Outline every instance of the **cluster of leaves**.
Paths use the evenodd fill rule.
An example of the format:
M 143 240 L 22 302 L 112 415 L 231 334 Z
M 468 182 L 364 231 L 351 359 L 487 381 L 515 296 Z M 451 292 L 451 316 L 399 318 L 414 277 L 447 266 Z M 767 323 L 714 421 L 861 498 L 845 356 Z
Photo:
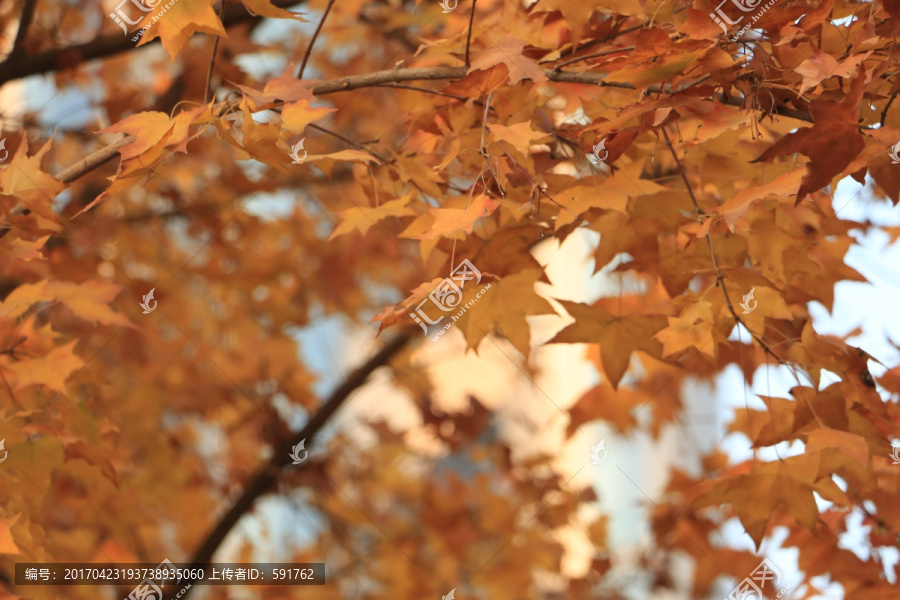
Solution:
M 705 457 L 700 474 L 673 472 L 663 498 L 653 500 L 653 553 L 689 556 L 695 566 L 687 596 L 704 597 L 723 574 L 741 580 L 760 561 L 753 553 L 718 547 L 722 525 L 736 516 L 758 550 L 777 525 L 785 527 L 806 579 L 827 573 L 852 598 L 891 597 L 877 551 L 864 561 L 837 544 L 854 510 L 867 514 L 871 548 L 898 545 L 900 471 L 890 468 L 890 438 L 900 436 L 900 366 L 874 380 L 867 352 L 815 331 L 807 306 L 814 300 L 831 310 L 837 282 L 866 280 L 844 262 L 855 232 L 874 226 L 841 218 L 832 201 L 836 182 L 852 176 L 878 201 L 900 202 L 900 170 L 886 152 L 900 137 L 899 77 L 893 53 L 900 3 L 781 0 L 753 15 L 753 26 L 731 41 L 711 17 L 716 1 L 467 0 L 447 14 L 433 1 L 312 1 L 302 11 L 286 0 L 177 1 L 157 23 L 147 11 L 136 49 L 98 3 L 73 10 L 62 0 L 21 0 L 0 10 L 10 52 L 0 71 L 4 92 L 29 75 L 54 76 L 57 88 L 89 97 L 101 123 L 47 134 L 36 112 L 4 132 L 9 156 L 0 168 L 0 393 L 8 459 L 0 469 L 0 547 L 4 596 L 53 597 L 53 589 L 15 588 L 10 579 L 15 560 L 128 562 L 209 558 L 227 529 L 215 521 L 241 491 L 266 480 L 264 451 L 292 438 L 284 422 L 286 411 L 318 411 L 314 368 L 302 360 L 295 331 L 329 315 L 356 324 L 377 322 L 383 338 L 410 324 L 409 313 L 465 258 L 491 279 L 491 289 L 454 323 L 470 349 L 504 340 L 527 361 L 535 347 L 528 317 L 563 314 L 575 319 L 547 343 L 584 344 L 602 380 L 569 409 L 569 437 L 585 422 L 604 420 L 625 434 L 641 426 L 655 437 L 683 414 L 682 382 L 713 379 L 734 363 L 749 385 L 758 369 L 784 364 L 798 379 L 783 397 L 762 397 L 767 410 L 738 410 L 730 427 L 759 448 L 800 441 L 804 452 L 780 460 L 733 463 L 718 449 Z M 480 468 L 468 476 L 439 470 L 404 437 L 375 422 L 379 461 L 351 462 L 353 440 L 334 439 L 314 468 L 281 476 L 279 490 L 303 489 L 326 525 L 294 559 L 329 563 L 341 593 L 371 597 L 431 597 L 465 581 L 472 597 L 519 598 L 550 593 L 541 574 L 559 572 L 562 555 L 556 532 L 579 523 L 579 508 L 596 500 L 589 491 L 572 491 L 549 469 L 550 457 L 519 463 L 491 432 L 492 414 L 472 397 L 470 414 L 444 414 L 431 404 L 432 384 L 410 350 L 389 359 L 396 383 L 410 395 L 427 436 Z M 600 234 L 593 257 L 596 270 L 609 267 L 635 285 L 589 305 L 567 300 L 553 305 L 535 289 L 549 280 L 532 251 L 537 244 L 561 242 L 581 228 Z M 588 574 L 564 581 L 567 596 L 584 597 L 596 591 L 610 567 L 603 518 L 588 526 L 599 557 Z M 598 168 L 583 158 L 600 139 L 609 153 Z M 159 310 L 143 316 L 137 299 L 155 289 Z M 749 314 L 736 312 L 737 300 L 753 289 L 758 306 Z M 287 211 L 255 209 L 271 198 L 294 200 Z M 302 35 L 259 34 L 276 20 Z M 292 165 L 290 149 L 302 138 L 309 155 Z M 294 596 L 292 587 L 262 590 L 267 597 Z M 203 441 L 212 430 L 226 442 L 212 450 Z M 633 415 L 648 405 L 652 415 L 640 425 Z M 72 597 L 94 595 L 91 587 L 66 590 Z M 657 572 L 657 586 L 674 587 L 671 577 Z M 466 286 L 461 302 L 468 303 L 480 289 Z M 385 292 L 402 300 L 384 307 Z

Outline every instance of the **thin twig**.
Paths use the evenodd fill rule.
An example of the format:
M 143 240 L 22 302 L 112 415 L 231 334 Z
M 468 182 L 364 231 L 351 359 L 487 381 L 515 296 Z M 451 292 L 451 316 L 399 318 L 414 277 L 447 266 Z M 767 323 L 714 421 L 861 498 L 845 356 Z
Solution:
M 716 274 L 716 286 L 721 288 L 728 309 L 737 324 L 743 326 L 766 353 L 771 356 L 780 364 L 790 369 L 791 367 L 777 355 L 765 341 L 745 324 L 734 308 L 725 285 L 725 278 L 718 261 L 714 246 L 712 242 L 711 229 L 706 232 L 705 237 L 709 247 L 711 260 Z M 687 178 L 676 151 L 664 128 L 662 128 L 663 136 L 687 187 L 690 196 L 698 212 L 698 218 L 702 218 L 704 213 L 697 202 L 691 185 Z M 809 406 L 810 410 L 820 426 L 825 427 L 810 403 Z
M 336 0 L 329 0 L 322 17 L 307 47 L 296 79 L 302 79 L 305 68 L 310 57 L 312 49 L 328 15 L 335 1 Z
M 476 3 L 477 0 L 472 0 L 472 4 L 470 13 L 470 17 L 467 35 L 466 47 L 465 52 L 465 65 L 467 69 L 470 65 L 470 45 L 472 33 Z
M 488 94 L 485 102 L 483 118 L 481 132 L 481 138 L 480 151 L 483 157 L 487 157 L 485 146 L 485 139 L 486 127 L 490 103 L 493 93 L 493 91 Z
M 692 202 L 693 203 L 698 214 L 698 220 L 702 221 L 703 218 L 706 214 L 699 205 L 689 181 L 688 181 L 685 170 L 677 155 L 664 127 L 662 129 L 663 136 L 670 150 L 677 167 L 685 184 Z M 715 257 L 713 259 L 715 263 Z
M 581 56 L 569 59 L 558 64 L 554 68 L 554 70 L 559 70 L 565 66 L 588 59 L 601 57 L 622 52 L 631 52 L 635 50 L 635 46 L 629 46 L 627 47 L 617 48 Z
M 359 150 L 366 152 L 379 160 L 383 164 L 388 163 L 387 159 L 373 152 L 345 137 L 337 133 L 317 125 L 311 123 L 307 126 L 332 136 Z
M 880 121 L 879 119 L 880 126 L 884 126 L 887 114 L 890 107 L 900 91 L 900 85 L 897 89 L 893 92 L 885 106 L 880 116 Z
M 423 92 L 445 97 L 465 102 L 471 99 L 460 96 L 446 93 L 441 91 L 422 87 L 396 83 L 383 83 L 371 87 L 386 87 L 411 90 Z M 483 106 L 482 102 L 475 100 L 476 105 Z
M 194 554 L 191 560 L 192 567 L 209 562 L 224 539 L 244 514 L 250 510 L 257 499 L 268 491 L 277 481 L 283 469 L 292 464 L 291 457 L 292 447 L 304 440 L 311 442 L 334 413 L 340 408 L 353 392 L 363 385 L 377 368 L 387 364 L 392 357 L 402 350 L 411 339 L 412 333 L 411 329 L 405 329 L 395 338 L 389 342 L 375 355 L 364 364 L 351 373 L 309 420 L 304 428 L 290 439 L 282 439 L 274 442 L 272 458 L 258 469 L 239 498 L 221 518 Z M 181 596 L 181 600 L 185 599 L 197 585 L 186 589 Z
M 211 90 L 211 83 L 220 37 L 221 36 L 215 36 L 209 67 L 204 94 L 204 104 L 208 103 Z M 224 18 L 224 11 L 226 0 L 221 0 L 218 14 L 220 21 Z

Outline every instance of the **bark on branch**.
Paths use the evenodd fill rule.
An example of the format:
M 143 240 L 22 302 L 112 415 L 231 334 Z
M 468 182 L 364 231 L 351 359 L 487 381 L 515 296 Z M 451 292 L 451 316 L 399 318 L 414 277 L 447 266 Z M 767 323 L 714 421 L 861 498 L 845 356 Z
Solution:
M 292 463 L 290 456 L 292 447 L 304 440 L 311 441 L 329 419 L 341 406 L 356 389 L 363 385 L 372 373 L 379 367 L 384 365 L 410 341 L 413 333 L 412 329 L 403 329 L 398 336 L 385 344 L 383 348 L 364 364 L 351 373 L 312 417 L 304 428 L 291 439 L 284 439 L 273 443 L 273 457 L 256 472 L 242 494 L 212 530 L 191 559 L 192 568 L 203 563 L 209 563 L 222 542 L 243 515 L 249 511 L 257 499 L 268 491 L 275 484 L 284 468 Z M 181 596 L 180 600 L 185 600 L 196 586 L 192 586 Z
M 97 38 L 89 42 L 51 50 L 27 57 L 8 57 L 0 66 L 0 85 L 18 79 L 38 74 L 45 74 L 61 68 L 69 68 L 86 61 L 110 56 L 133 49 L 135 45 L 130 36 L 116 33 Z M 225 9 L 222 21 L 225 28 L 263 17 L 250 14 L 241 3 L 235 3 Z M 304 0 L 271 0 L 272 4 L 280 8 L 287 8 L 303 3 Z M 147 44 L 159 44 L 161 39 L 157 38 Z

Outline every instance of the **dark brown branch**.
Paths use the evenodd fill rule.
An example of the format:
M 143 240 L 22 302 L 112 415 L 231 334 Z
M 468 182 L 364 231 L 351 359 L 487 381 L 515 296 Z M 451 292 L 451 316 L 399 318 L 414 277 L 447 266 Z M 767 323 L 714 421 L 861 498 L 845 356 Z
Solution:
M 306 49 L 297 77 L 297 79 L 302 79 L 304 71 L 311 54 L 314 45 L 335 1 L 336 0 L 329 0 L 321 19 Z
M 250 510 L 257 499 L 271 489 L 278 479 L 283 469 L 293 463 L 290 456 L 292 447 L 304 440 L 310 443 L 330 418 L 356 389 L 363 385 L 372 373 L 379 367 L 384 365 L 410 341 L 413 333 L 412 329 L 405 329 L 396 338 L 385 344 L 383 348 L 364 364 L 351 373 L 312 417 L 304 428 L 291 439 L 284 439 L 274 442 L 272 458 L 257 471 L 239 498 L 219 521 L 192 557 L 191 564 L 196 565 L 209 562 L 224 539 L 244 514 Z M 192 586 L 181 596 L 181 600 L 185 599 L 196 586 Z
M 477 0 L 472 0 L 472 5 L 470 15 L 467 37 L 465 53 L 465 66 L 468 68 L 470 65 L 470 46 L 474 20 L 475 11 Z
M 12 50 L 4 63 L 19 59 L 21 55 L 25 52 L 24 47 L 24 43 L 34 16 L 37 0 L 25 0 L 21 15 L 17 33 Z
M 891 94 L 891 95 L 882 112 L 879 119 L 880 126 L 884 126 L 884 125 L 888 111 L 900 91 L 900 87 Z
M 63 68 L 70 68 L 84 62 L 121 53 L 136 48 L 128 35 L 112 34 L 97 38 L 89 42 L 51 50 L 15 61 L 8 60 L 0 64 L 0 85 L 10 81 L 38 74 L 44 74 Z M 223 26 L 227 28 L 246 22 L 263 19 L 262 17 L 250 14 L 241 3 L 237 1 L 224 11 Z M 287 8 L 303 3 L 303 0 L 270 0 L 273 5 L 280 8 Z M 161 43 L 160 39 L 156 38 L 146 45 Z
M 211 85 L 214 68 L 220 36 L 215 36 L 215 38 L 210 61 L 206 83 L 204 90 L 204 104 L 208 102 L 211 92 Z M 218 15 L 220 20 L 223 19 L 226 0 L 220 0 Z

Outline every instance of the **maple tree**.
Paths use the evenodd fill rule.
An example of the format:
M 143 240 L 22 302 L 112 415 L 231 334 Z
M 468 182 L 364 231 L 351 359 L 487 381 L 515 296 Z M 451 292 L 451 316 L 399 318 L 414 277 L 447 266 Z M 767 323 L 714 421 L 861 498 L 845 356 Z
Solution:
M 96 597 L 96 587 L 16 587 L 15 562 L 211 562 L 235 526 L 266 497 L 302 498 L 321 523 L 309 545 L 289 552 L 295 562 L 326 562 L 332 575 L 325 587 L 248 586 L 262 597 L 437 597 L 456 587 L 461 598 L 627 598 L 606 579 L 619 559 L 607 542 L 608 517 L 584 518 L 598 498 L 590 488 L 573 488 L 546 454 L 521 459 L 494 430 L 497 417 L 483 398 L 471 397 L 464 412 L 447 412 L 434 402 L 435 386 L 422 356 L 436 328 L 425 338 L 411 316 L 465 260 L 479 269 L 479 286 L 463 285 L 452 325 L 470 352 L 498 346 L 529 380 L 537 347 L 584 343 L 600 382 L 563 409 L 568 440 L 586 423 L 606 422 L 623 436 L 639 430 L 657 440 L 684 415 L 687 382 L 713 381 L 735 364 L 749 389 L 757 373 L 787 368 L 797 385 L 759 397 L 766 409 L 738 408 L 727 432 L 743 434 L 754 451 L 799 442 L 801 450 L 773 460 L 732 461 L 720 445 L 705 455 L 696 473 L 673 468 L 661 497 L 648 498 L 651 540 L 640 563 L 653 577 L 653 588 L 702 599 L 751 574 L 776 527 L 789 532 L 782 545 L 799 549 L 800 597 L 816 597 L 816 576 L 827 575 L 851 598 L 900 598 L 878 550 L 900 545 L 900 467 L 891 466 L 892 438 L 900 437 L 900 365 L 882 365 L 843 338 L 817 333 L 808 306 L 815 301 L 831 311 L 838 282 L 866 280 L 844 260 L 859 235 L 880 226 L 842 218 L 834 197 L 838 182 L 852 177 L 874 202 L 900 203 L 900 169 L 888 152 L 900 139 L 900 80 L 893 52 L 900 2 L 761 1 L 549 0 L 384 1 L 204 0 L 124 4 L 134 22 L 116 23 L 114 3 L 17 0 L 0 8 L 6 58 L 0 65 L 0 84 L 11 90 L 29 77 L 43 77 L 58 90 L 3 130 L 7 157 L 0 166 L 0 425 L 9 455 L 0 467 L 0 595 L 5 598 Z M 348 430 L 324 437 L 322 427 L 379 368 L 410 401 L 421 434 L 472 469 L 450 468 L 383 421 L 366 423 L 376 449 L 362 452 Z M 533 251 L 587 231 L 598 238 L 591 259 L 619 285 L 592 303 L 550 298 L 540 290 L 551 281 Z M 367 332 L 375 348 L 327 399 L 316 393 L 317 373 L 295 332 L 332 318 Z M 40 115 L 66 89 L 85 96 L 98 121 L 49 131 Z M 594 548 L 588 573 L 560 578 L 564 551 L 557 534 L 568 526 L 584 530 Z M 853 515 L 865 514 L 867 559 L 838 544 Z M 736 518 L 755 551 L 722 545 L 721 531 Z M 533 317 L 569 317 L 551 338 L 535 339 Z M 301 440 L 318 449 L 304 468 L 292 468 L 289 452 Z M 690 583 L 675 583 L 670 558 L 690 558 Z M 266 199 L 289 200 L 287 209 L 258 209 Z M 249 561 L 258 550 L 248 537 L 239 553 Z M 287 426 L 298 412 L 309 416 L 302 429 Z M 157 308 L 140 311 L 152 287 Z

